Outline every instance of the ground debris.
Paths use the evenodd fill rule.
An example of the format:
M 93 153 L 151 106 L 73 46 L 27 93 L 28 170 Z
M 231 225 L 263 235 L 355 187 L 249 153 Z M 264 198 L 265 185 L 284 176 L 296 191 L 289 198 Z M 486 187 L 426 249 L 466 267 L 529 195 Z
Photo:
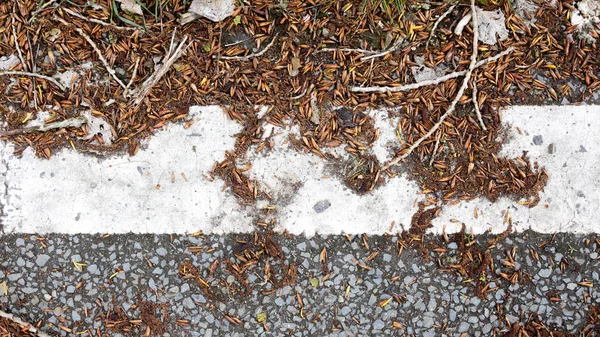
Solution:
M 287 258 L 283 252 L 273 233 L 268 231 L 259 233 L 255 232 L 251 240 L 245 241 L 239 241 L 237 246 L 233 248 L 232 256 L 228 257 L 222 265 L 218 260 L 213 261 L 209 270 L 205 272 L 198 269 L 189 261 L 184 261 L 179 267 L 179 277 L 183 280 L 195 280 L 203 294 L 213 301 L 227 302 L 231 299 L 248 297 L 254 291 L 259 291 L 264 295 L 270 294 L 283 287 L 295 284 L 298 277 L 297 266 L 291 262 L 285 263 Z M 260 286 L 250 285 L 247 277 L 250 272 L 256 273 L 260 271 L 264 276 L 264 282 Z M 227 275 L 233 276 L 238 285 L 227 282 Z

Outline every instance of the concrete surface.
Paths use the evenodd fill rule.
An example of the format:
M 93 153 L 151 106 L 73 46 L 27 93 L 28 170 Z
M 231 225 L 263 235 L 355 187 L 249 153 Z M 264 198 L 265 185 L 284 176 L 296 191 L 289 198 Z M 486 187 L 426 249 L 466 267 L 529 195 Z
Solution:
M 5 187 L 1 196 L 3 233 L 191 233 L 200 230 L 209 233 L 248 232 L 253 230 L 254 215 L 265 206 L 273 206 L 277 211 L 278 229 L 298 234 L 385 233 L 395 221 L 394 231 L 400 230 L 400 224 L 409 225 L 417 201 L 421 199 L 416 184 L 401 176 L 389 181 L 369 195 L 359 196 L 348 190 L 332 171 L 331 164 L 313 155 L 299 154 L 287 145 L 287 135 L 296 131 L 283 129 L 275 130 L 274 149 L 266 154 L 257 154 L 251 149 L 248 160 L 253 166 L 248 172 L 250 177 L 259 181 L 263 189 L 275 197 L 270 205 L 263 201 L 251 206 L 241 207 L 230 192 L 223 189 L 223 180 L 210 180 L 209 173 L 214 163 L 223 159 L 225 151 L 233 149 L 235 136 L 241 129 L 240 125 L 227 119 L 219 107 L 192 107 L 191 116 L 196 122 L 186 130 L 182 125 L 172 125 L 153 136 L 146 147 L 133 157 L 115 157 L 103 160 L 77 153 L 70 149 L 60 151 L 49 160 L 37 159 L 29 148 L 21 157 L 13 156 L 13 145 L 1 142 L 1 179 Z M 600 203 L 600 137 L 600 106 L 515 107 L 503 111 L 503 120 L 510 125 L 512 136 L 502 153 L 513 158 L 528 150 L 531 158 L 546 168 L 550 178 L 539 205 L 531 209 L 505 198 L 494 204 L 486 200 L 475 200 L 444 208 L 440 217 L 435 220 L 433 232 L 440 232 L 444 226 L 448 232 L 459 231 L 461 222 L 473 227 L 473 232 L 481 233 L 489 229 L 499 232 L 505 229 L 506 210 L 510 215 L 517 230 L 531 229 L 546 233 L 558 231 L 599 232 L 594 222 Z M 389 145 L 395 139 L 396 121 L 388 120 L 385 111 L 372 111 L 382 136 L 372 149 L 379 159 L 390 158 L 393 152 Z M 341 149 L 335 149 L 341 158 L 348 155 Z M 551 143 L 554 153 L 548 153 Z M 475 206 L 479 216 L 474 218 Z

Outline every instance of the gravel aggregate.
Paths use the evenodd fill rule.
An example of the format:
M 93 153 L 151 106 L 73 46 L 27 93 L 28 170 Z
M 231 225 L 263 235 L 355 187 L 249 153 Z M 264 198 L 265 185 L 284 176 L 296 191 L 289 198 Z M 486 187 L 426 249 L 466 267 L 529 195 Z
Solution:
M 196 282 L 180 279 L 178 269 L 180 264 L 188 260 L 212 286 L 217 284 L 208 273 L 214 260 L 232 260 L 241 240 L 251 240 L 251 235 L 207 236 L 203 238 L 173 235 L 117 235 L 111 236 L 83 235 L 71 236 L 54 234 L 43 237 L 4 234 L 0 248 L 0 283 L 7 282 L 8 294 L 0 293 L 0 307 L 33 322 L 43 321 L 42 330 L 63 336 L 97 328 L 114 336 L 127 335 L 108 330 L 103 315 L 117 305 L 132 319 L 140 317 L 140 300 L 167 306 L 168 321 L 165 336 L 264 336 L 271 335 L 312 336 L 393 336 L 402 335 L 433 336 L 490 335 L 507 331 L 508 323 L 524 323 L 532 313 L 548 326 L 575 332 L 586 326 L 588 306 L 600 304 L 598 246 L 593 237 L 559 234 L 540 250 L 539 245 L 550 240 L 550 236 L 526 232 L 512 235 L 496 244 L 491 253 L 494 260 L 495 272 L 484 295 L 478 292 L 475 282 L 439 267 L 436 259 L 451 259 L 460 247 L 454 242 L 446 243 L 437 237 L 427 237 L 430 242 L 446 249 L 446 257 L 430 252 L 427 259 L 419 249 L 408 247 L 398 256 L 397 237 L 366 237 L 369 248 L 364 247 L 362 236 L 356 236 L 351 243 L 345 236 L 312 237 L 275 236 L 275 240 L 281 245 L 285 263 L 293 263 L 299 268 L 296 283 L 279 288 L 265 281 L 264 270 L 250 267 L 246 274 L 252 293 L 245 298 L 235 294 L 220 302 L 206 297 Z M 506 252 L 515 249 L 515 268 L 522 277 L 513 285 L 498 275 L 508 272 L 501 261 L 506 259 Z M 219 277 L 228 285 L 220 290 L 227 294 L 227 288 L 237 286 L 236 277 L 219 269 L 214 277 Z M 325 247 L 328 261 L 322 266 L 319 257 Z M 205 247 L 200 253 L 191 253 L 188 247 Z M 530 256 L 529 248 L 538 251 L 539 261 Z M 563 259 L 570 261 L 564 271 L 558 267 Z M 234 324 L 226 317 L 239 319 L 240 324 Z M 177 320 L 185 320 L 190 324 L 177 324 Z M 484 235 L 476 240 L 488 240 Z M 58 325 L 72 330 L 67 332 Z

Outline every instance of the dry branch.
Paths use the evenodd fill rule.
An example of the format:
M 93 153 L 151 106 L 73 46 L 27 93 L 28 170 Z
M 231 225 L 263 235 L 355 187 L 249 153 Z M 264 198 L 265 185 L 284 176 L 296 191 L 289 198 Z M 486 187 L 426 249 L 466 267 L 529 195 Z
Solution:
M 60 129 L 70 127 L 81 127 L 82 125 L 87 123 L 87 119 L 82 116 L 78 116 L 61 121 L 50 123 L 43 125 L 39 126 L 22 128 L 5 131 L 0 131 L 0 137 L 10 136 L 23 134 L 35 132 L 43 132 L 54 129 Z
M 127 92 L 127 86 L 116 76 L 116 72 L 110 65 L 100 50 L 94 42 L 81 28 L 75 27 L 75 31 L 77 31 L 92 47 L 96 53 L 107 71 L 120 86 Z M 58 21 L 67 26 L 71 26 L 72 25 L 61 18 L 55 16 L 54 19 Z
M 342 48 L 324 48 L 316 51 L 313 53 L 332 52 L 352 52 L 366 55 L 360 58 L 361 61 L 365 61 L 376 58 L 384 56 L 399 49 L 401 45 L 404 40 L 402 38 L 398 38 L 394 43 L 394 44 L 385 50 L 381 51 L 375 51 L 362 49 Z
M 61 11 L 62 10 L 71 15 L 86 21 L 106 26 L 119 30 L 129 30 L 133 31 L 138 30 L 138 28 L 130 27 L 124 27 L 118 26 L 111 24 L 105 22 L 94 18 L 89 18 L 67 8 L 61 7 Z
M 440 134 L 439 132 L 436 138 L 436 142 L 430 159 L 429 166 L 433 166 L 432 165 L 435 159 L 438 149 L 441 136 L 441 132 Z
M 467 74 L 468 70 L 464 70 L 451 73 L 433 80 L 429 80 L 398 86 L 381 86 L 370 87 L 354 86 L 349 88 L 353 92 L 378 92 L 382 93 L 389 92 L 399 92 L 412 90 L 427 86 L 440 84 L 448 80 L 463 76 Z M 492 57 L 479 61 L 475 64 L 475 68 L 479 67 L 492 62 L 514 51 L 514 47 L 510 47 L 502 52 Z
M 48 7 L 57 1 L 58 0 L 50 0 L 42 5 L 39 9 L 35 10 L 31 15 L 29 21 L 28 19 L 28 23 L 31 23 L 40 12 L 44 11 Z
M 44 75 L 39 74 L 30 72 L 18 71 L 0 71 L 0 76 L 5 75 L 27 76 L 40 78 L 51 82 L 54 84 L 63 91 L 67 90 L 66 89 L 62 84 L 55 79 L 51 77 Z
M 445 119 L 454 111 L 457 104 L 467 87 L 470 81 L 472 72 L 473 72 L 477 65 L 478 43 L 478 31 L 477 16 L 475 12 L 475 0 L 471 0 L 472 17 L 473 33 L 473 52 L 472 52 L 470 65 L 462 84 L 446 112 L 442 115 L 437 123 L 423 136 L 415 142 L 401 155 L 397 157 L 384 166 L 382 170 L 386 170 L 391 166 L 395 165 L 403 159 L 409 156 L 422 142 L 430 137 L 442 124 Z
M 478 99 L 477 94 L 478 96 L 478 91 L 477 86 L 476 79 L 473 80 L 472 91 L 472 98 L 475 111 L 479 122 L 481 127 L 485 132 L 487 129 L 483 121 L 481 113 L 479 106 Z
M 455 9 L 456 5 L 453 5 L 439 17 L 434 24 L 430 33 L 430 35 L 426 43 L 426 47 L 428 47 L 429 44 L 432 37 L 433 37 L 436 30 L 438 26 L 444 18 L 445 18 Z
M 15 10 L 13 6 L 13 14 L 11 20 L 12 24 L 11 26 L 15 45 L 18 55 L 19 58 L 25 71 L 28 71 L 28 67 L 23 57 L 22 51 L 21 50 L 16 32 L 15 17 Z
M 148 92 L 169 70 L 172 65 L 182 54 L 189 46 L 191 44 L 186 44 L 187 40 L 187 36 L 184 36 L 183 40 L 179 44 L 177 48 L 173 52 L 173 38 L 169 50 L 165 56 L 163 64 L 149 77 L 145 80 L 140 88 L 130 93 L 128 96 L 133 97 L 129 104 L 136 106 L 140 104 L 144 99 L 148 93 Z M 174 39 L 174 33 L 173 36 Z
M 4 311 L 0 310 L 0 318 L 3 318 L 9 320 L 22 326 L 28 328 L 29 331 L 39 337 L 51 337 L 50 335 L 46 333 L 41 331 L 37 328 L 31 324 L 24 321 L 18 317 L 12 314 L 10 314 Z
M 253 53 L 246 56 L 221 56 L 217 58 L 220 59 L 227 60 L 244 61 L 248 61 L 253 58 L 262 56 L 264 54 L 272 47 L 276 40 L 277 36 L 278 35 L 275 35 L 269 44 L 262 50 L 256 53 Z

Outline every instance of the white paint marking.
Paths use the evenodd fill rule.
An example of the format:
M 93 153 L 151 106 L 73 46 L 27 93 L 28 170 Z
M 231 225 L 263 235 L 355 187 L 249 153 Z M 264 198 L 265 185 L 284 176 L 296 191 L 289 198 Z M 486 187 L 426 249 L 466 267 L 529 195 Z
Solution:
M 240 206 L 231 194 L 222 190 L 222 181 L 209 182 L 207 176 L 215 161 L 223 160 L 225 150 L 232 150 L 235 142 L 234 135 L 243 129 L 237 122 L 230 121 L 218 106 L 191 108 L 190 117 L 196 120 L 188 130 L 181 125 L 171 125 L 168 130 L 160 131 L 151 138 L 146 149 L 141 149 L 136 156 L 117 157 L 101 160 L 66 149 L 56 154 L 49 160 L 36 158 L 32 149 L 27 149 L 21 158 L 13 157 L 14 148 L 10 143 L 2 149 L 2 160 L 7 163 L 6 182 L 8 186 L 8 193 L 2 202 L 5 206 L 2 219 L 5 232 L 46 233 L 50 232 L 71 233 L 128 233 L 177 233 L 194 232 L 200 229 L 217 233 L 250 231 L 251 219 L 247 215 L 248 210 Z M 176 182 L 171 182 L 173 173 Z
M 101 160 L 66 149 L 56 154 L 49 160 L 37 159 L 30 148 L 20 158 L 14 157 L 12 144 L 0 143 L 3 164 L 0 168 L 0 178 L 7 188 L 0 196 L 4 209 L 2 220 L 5 232 L 42 233 L 54 232 L 69 233 L 187 233 L 202 230 L 209 233 L 247 232 L 252 230 L 257 210 L 269 204 L 264 200 L 253 206 L 240 206 L 230 192 L 222 189 L 224 183 L 218 179 L 211 183 L 207 178 L 214 162 L 222 160 L 226 150 L 233 150 L 236 134 L 242 130 L 241 125 L 227 119 L 220 107 L 192 107 L 190 117 L 196 121 L 188 130 L 181 125 L 170 125 L 168 129 L 157 132 L 135 157 L 122 156 Z M 513 137 L 505 147 L 502 154 L 513 158 L 525 150 L 548 171 L 550 179 L 538 206 L 530 209 L 511 200 L 503 199 L 494 204 L 482 199 L 444 207 L 441 216 L 434 220 L 434 232 L 440 232 L 445 224 L 449 233 L 460 229 L 460 221 L 472 227 L 475 234 L 491 229 L 497 233 L 505 229 L 503 211 L 508 210 L 517 230 L 531 228 L 543 232 L 565 231 L 580 232 L 599 232 L 594 220 L 600 208 L 600 106 L 563 106 L 558 107 L 513 107 L 503 112 L 504 121 L 512 125 Z M 270 203 L 277 211 L 277 229 L 297 234 L 385 233 L 395 220 L 394 232 L 409 225 L 417 200 L 423 200 L 415 183 L 402 176 L 390 180 L 370 194 L 358 196 L 345 187 L 332 169 L 340 167 L 311 154 L 299 154 L 287 144 L 289 134 L 298 131 L 275 128 L 273 151 L 257 153 L 251 148 L 246 159 L 254 165 L 246 174 L 260 182 L 260 188 L 274 196 Z M 382 134 L 372 150 L 380 160 L 391 156 L 390 141 L 397 140 L 395 130 L 396 119 L 389 124 L 386 111 L 374 111 L 373 115 Z M 352 159 L 341 147 L 331 150 L 343 161 Z M 541 136 L 542 144 L 533 143 L 533 136 Z M 554 144 L 555 153 L 548 154 L 549 144 Z M 514 125 L 523 130 L 522 136 L 516 132 Z M 474 217 L 475 206 L 479 209 L 479 217 Z
M 472 227 L 475 233 L 481 233 L 490 228 L 496 233 L 504 230 L 502 211 L 508 211 L 513 221 L 514 228 L 518 230 L 532 229 L 543 233 L 564 232 L 575 232 L 579 233 L 600 232 L 597 222 L 600 206 L 600 106 L 549 106 L 545 107 L 533 106 L 527 107 L 519 106 L 510 108 L 502 113 L 504 123 L 512 125 L 510 132 L 513 138 L 504 146 L 501 155 L 505 157 L 515 158 L 527 150 L 532 163 L 536 161 L 547 170 L 549 179 L 544 191 L 540 194 L 541 200 L 536 207 L 531 208 L 504 197 L 494 204 L 484 199 L 477 199 L 451 207 L 445 207 L 440 217 L 433 221 L 436 232 L 440 232 L 444 223 L 449 231 L 455 231 L 460 228 L 460 223 L 453 223 L 449 219 L 457 219 Z M 479 218 L 474 217 L 475 206 L 479 209 Z M 552 143 L 555 149 L 553 154 L 548 153 Z M 517 126 L 524 134 L 518 134 Z M 540 145 L 534 144 L 534 136 L 537 144 L 542 141 Z

